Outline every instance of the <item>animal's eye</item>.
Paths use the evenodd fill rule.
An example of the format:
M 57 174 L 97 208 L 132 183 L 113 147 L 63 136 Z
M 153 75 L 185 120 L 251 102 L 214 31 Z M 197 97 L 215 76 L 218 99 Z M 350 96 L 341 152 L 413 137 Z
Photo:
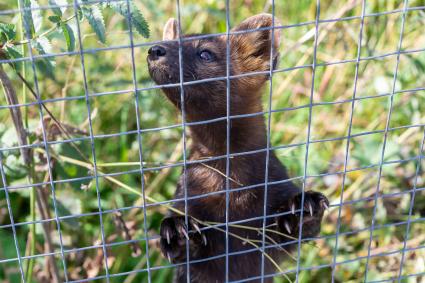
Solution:
M 204 61 L 209 62 L 213 60 L 213 56 L 211 52 L 208 50 L 203 50 L 199 53 L 199 57 Z

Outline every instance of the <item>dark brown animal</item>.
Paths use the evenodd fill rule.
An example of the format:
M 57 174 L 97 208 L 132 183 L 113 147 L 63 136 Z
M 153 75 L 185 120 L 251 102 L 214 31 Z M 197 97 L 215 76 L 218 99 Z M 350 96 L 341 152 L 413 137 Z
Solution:
M 200 226 L 196 220 L 225 223 L 226 217 L 226 179 L 223 175 L 226 171 L 226 158 L 187 165 L 185 187 L 182 175 L 175 194 L 175 199 L 183 199 L 187 187 L 189 223 L 187 227 L 184 216 L 172 212 L 163 221 L 160 229 L 162 254 L 175 264 L 186 262 L 186 238 L 189 238 L 189 255 L 190 265 L 190 282 L 224 282 L 226 278 L 226 242 L 225 233 L 216 229 Z M 263 114 L 240 118 L 231 118 L 230 124 L 229 154 L 237 154 L 230 158 L 228 221 L 240 221 L 238 225 L 262 228 L 265 191 L 266 151 L 267 146 L 266 131 Z M 182 39 L 183 82 L 189 82 L 212 78 L 223 78 L 215 80 L 184 85 L 184 108 L 187 122 L 197 122 L 226 117 L 226 65 L 226 36 L 212 37 L 203 39 L 189 40 L 186 35 Z M 266 240 L 268 246 L 278 242 L 282 247 L 267 248 L 266 252 L 278 263 L 285 254 L 282 249 L 289 250 L 296 245 L 299 233 L 302 194 L 300 189 L 290 181 L 284 167 L 271 150 L 269 158 L 268 181 L 266 211 L 267 215 L 284 214 L 267 218 L 266 225 L 279 233 L 268 232 Z M 261 71 L 267 72 L 277 63 L 280 35 L 277 28 L 272 36 L 272 15 L 261 14 L 248 18 L 231 31 L 240 33 L 230 35 L 230 76 Z M 261 271 L 261 252 L 234 235 L 252 240 L 262 240 L 262 235 L 253 230 L 229 225 L 228 249 L 229 253 L 228 281 L 241 280 L 260 281 Z M 180 83 L 179 62 L 179 50 L 177 22 L 171 18 L 164 27 L 164 42 L 149 49 L 147 60 L 151 77 L 159 85 Z M 226 155 L 227 123 L 225 119 L 217 120 L 189 126 L 193 145 L 190 151 L 190 161 Z M 230 116 L 262 112 L 261 91 L 268 78 L 268 73 L 230 79 Z M 328 200 L 320 193 L 309 191 L 304 193 L 304 205 L 302 237 L 307 238 L 317 236 L 324 210 L 328 205 Z M 179 110 L 182 106 L 180 86 L 162 87 L 163 92 Z M 276 269 L 270 260 L 264 257 L 265 282 L 271 282 Z M 187 282 L 188 276 L 185 263 L 177 267 L 175 282 Z M 173 207 L 185 212 L 184 201 L 177 201 Z M 258 29 L 262 30 L 243 33 L 239 31 Z M 272 43 L 274 56 L 270 61 Z M 214 192 L 208 196 L 191 198 Z M 237 189 L 250 185 L 249 189 Z

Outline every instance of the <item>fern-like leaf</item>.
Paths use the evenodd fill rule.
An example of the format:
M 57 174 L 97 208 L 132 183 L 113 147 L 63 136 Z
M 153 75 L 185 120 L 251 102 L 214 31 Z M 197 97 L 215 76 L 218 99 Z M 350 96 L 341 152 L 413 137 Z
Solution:
M 129 16 L 127 2 L 109 2 L 109 5 L 112 9 L 131 21 L 132 26 L 136 29 L 139 34 L 146 38 L 148 38 L 150 34 L 150 31 L 149 26 L 147 22 L 142 14 L 135 4 L 131 1 L 129 0 L 130 15 Z
M 88 21 L 91 26 L 95 32 L 97 36 L 102 43 L 106 43 L 106 34 L 104 20 L 101 11 L 97 5 L 92 5 L 94 6 L 86 7 L 81 7 L 81 11 L 83 15 Z
M 53 79 L 54 79 L 54 69 L 55 63 L 54 59 L 51 59 L 54 57 L 44 58 L 46 57 L 35 60 L 36 65 L 42 73 Z M 41 37 L 36 40 L 32 41 L 33 45 L 33 46 L 38 52 L 41 55 L 52 53 L 52 47 L 50 41 L 45 37 Z
M 74 32 L 71 27 L 67 24 L 62 22 L 60 26 L 65 39 L 67 44 L 67 48 L 69 52 L 70 52 L 74 51 L 75 45 L 75 39 Z

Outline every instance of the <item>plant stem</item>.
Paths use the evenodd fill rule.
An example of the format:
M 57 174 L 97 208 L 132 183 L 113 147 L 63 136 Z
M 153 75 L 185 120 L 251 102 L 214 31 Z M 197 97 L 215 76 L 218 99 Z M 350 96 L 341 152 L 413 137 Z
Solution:
M 35 187 L 31 187 L 30 194 L 30 213 L 31 221 L 36 222 L 36 216 L 35 207 L 36 191 Z M 30 255 L 35 255 L 36 235 L 36 225 L 32 224 L 29 228 L 30 228 L 31 241 L 29 250 Z M 34 171 L 32 154 L 29 154 L 30 161 L 27 165 L 28 171 L 27 180 L 28 184 L 34 184 Z M 32 282 L 32 277 L 34 264 L 34 260 L 31 258 L 28 262 L 27 268 L 26 279 L 27 282 Z M 23 120 L 25 129 L 29 129 L 28 116 L 28 107 L 24 107 L 23 116 Z M 22 40 L 25 36 L 23 18 L 21 17 L 19 22 L 20 32 L 20 37 Z M 22 81 L 22 103 L 26 104 L 27 100 L 26 89 L 25 83 Z M 22 62 L 22 76 L 26 79 L 26 66 L 25 62 Z M 21 49 L 21 54 L 25 55 L 25 44 L 22 44 Z M 21 1 L 17 0 L 19 8 L 20 10 L 20 2 Z M 26 141 L 28 143 L 28 136 Z
M 30 196 L 30 213 L 31 221 L 34 222 L 36 221 L 35 202 L 36 196 L 35 198 L 36 191 L 35 187 L 31 187 Z M 30 239 L 31 239 L 29 251 L 29 255 L 34 255 L 35 253 L 36 239 L 36 225 L 33 223 L 30 227 L 30 232 L 29 232 L 31 236 Z M 32 278 L 34 263 L 33 257 L 28 261 L 26 279 L 27 282 L 31 282 Z M 28 174 L 27 179 L 28 183 L 31 184 L 33 183 L 33 178 L 32 178 L 34 170 L 33 169 L 32 163 L 30 163 L 28 169 L 28 170 L 32 172 Z
M 28 145 L 28 139 L 27 135 L 22 118 L 22 114 L 19 107 L 10 107 L 9 109 L 13 124 L 15 128 L 18 138 L 18 142 L 21 147 L 20 152 L 23 160 L 29 171 L 27 178 L 29 184 L 33 184 L 32 175 L 32 151 L 24 146 Z M 6 100 L 9 105 L 14 105 L 18 104 L 16 92 L 9 77 L 0 64 L 0 84 L 2 85 Z M 28 237 L 30 240 L 28 247 L 29 247 L 29 251 L 25 253 L 33 254 L 35 250 L 35 223 L 30 226 L 30 236 Z M 35 215 L 34 188 L 31 188 L 30 205 L 30 212 L 32 221 L 35 221 Z M 32 257 L 28 262 L 26 270 L 26 281 L 31 282 L 32 273 L 33 269 L 33 264 L 34 260 Z
M 32 40 L 46 36 L 57 29 L 58 26 L 55 24 L 54 26 L 42 33 L 33 37 L 31 40 Z M 28 43 L 29 43 L 30 40 L 26 39 L 27 40 L 24 40 L 13 42 L 14 45 L 24 45 Z M 75 15 L 74 15 L 62 21 L 62 23 L 66 23 L 75 18 Z
M 27 175 L 27 180 L 28 184 L 33 184 L 34 182 L 33 176 L 34 178 L 33 156 L 31 152 L 29 151 L 27 163 L 28 174 Z M 29 228 L 30 228 L 30 242 L 29 251 L 30 255 L 35 254 L 36 236 L 36 225 L 32 224 Z M 35 209 L 35 187 L 31 187 L 30 194 L 30 213 L 31 221 L 35 222 L 36 218 Z M 34 260 L 32 257 L 28 262 L 26 273 L 26 282 L 31 283 L 32 279 L 33 270 L 34 264 Z M 23 116 L 24 129 L 28 129 L 28 107 L 24 107 Z M 25 36 L 23 19 L 22 14 L 19 23 L 20 33 L 20 37 L 22 40 Z M 24 82 L 22 82 L 22 103 L 25 104 L 27 100 L 26 93 L 26 88 Z M 26 79 L 26 66 L 25 62 L 22 62 L 22 76 Z M 24 56 L 25 53 L 25 47 L 24 43 L 21 47 L 21 51 Z M 28 137 L 29 136 L 25 135 L 25 143 L 28 144 Z M 21 4 L 19 0 L 17 0 L 18 4 L 18 8 L 21 9 Z
M 91 170 L 93 169 L 92 164 L 81 161 L 65 156 L 51 153 L 52 157 L 58 160 L 81 166 Z M 126 190 L 142 197 L 143 197 L 141 192 L 122 182 L 110 176 L 105 176 L 105 179 L 113 183 Z M 281 268 L 267 252 L 261 251 L 264 255 L 283 275 L 289 282 L 292 282 L 289 277 L 285 274 Z M 251 245 L 260 250 L 259 245 L 255 244 L 254 240 L 251 240 L 247 238 L 244 238 L 236 234 L 229 232 L 229 235 L 247 243 Z M 195 221 L 205 226 L 225 233 L 223 229 L 216 227 L 210 222 L 206 222 L 192 217 Z M 161 204 L 161 205 L 174 212 L 180 215 L 184 215 L 184 213 L 178 209 L 168 204 Z M 152 203 L 158 203 L 157 199 L 144 195 L 146 200 Z M 43 152 L 43 149 L 37 147 L 36 151 Z M 104 174 L 100 171 L 96 171 L 100 174 Z

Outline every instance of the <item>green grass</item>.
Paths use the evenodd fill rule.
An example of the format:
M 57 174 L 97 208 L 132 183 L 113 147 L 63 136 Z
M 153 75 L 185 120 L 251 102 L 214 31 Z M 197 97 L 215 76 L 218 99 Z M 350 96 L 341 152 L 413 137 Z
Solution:
M 379 167 L 360 168 L 379 164 L 389 104 L 389 96 L 365 98 L 391 92 L 397 56 L 378 58 L 359 62 L 356 98 L 364 98 L 355 102 L 348 162 L 343 201 L 352 203 L 342 206 L 340 235 L 336 260 L 341 263 L 335 269 L 336 282 L 363 282 L 374 202 L 373 198 L 378 184 Z M 320 24 L 314 91 L 310 140 L 315 141 L 328 140 L 310 145 L 307 167 L 308 176 L 307 188 L 323 192 L 333 204 L 339 204 L 343 175 L 335 174 L 324 177 L 319 175 L 343 171 L 348 130 L 356 69 L 355 62 L 327 66 L 323 63 L 356 59 L 361 20 L 357 19 Z M 413 189 L 424 127 L 402 128 L 409 125 L 425 124 L 425 90 L 407 91 L 425 86 L 425 51 L 400 55 L 390 126 L 387 141 L 379 195 L 390 195 Z M 93 52 L 84 56 L 88 90 L 93 93 L 129 90 L 125 93 L 91 97 L 90 102 L 94 135 L 105 135 L 136 130 L 135 96 L 133 91 L 131 56 L 128 48 Z M 276 146 L 302 143 L 306 142 L 312 75 L 311 67 L 276 73 L 273 77 L 273 109 L 284 109 L 272 115 L 272 144 Z M 58 216 L 86 214 L 60 222 L 64 249 L 82 248 L 100 244 L 101 237 L 98 205 L 95 180 L 55 183 Z M 135 245 L 115 245 L 108 249 L 109 273 L 116 274 L 146 268 L 143 210 L 138 207 L 121 212 L 130 235 L 123 234 L 114 213 L 103 214 L 103 224 L 107 243 L 118 243 L 130 238 L 138 241 Z M 137 134 L 132 133 L 117 137 L 98 137 L 94 143 L 97 162 L 118 164 L 120 166 L 98 167 L 103 173 L 133 172 L 113 177 L 141 193 L 141 177 L 137 166 L 123 163 L 139 161 Z M 411 196 L 407 193 L 378 199 L 376 214 L 377 229 L 373 232 L 372 254 L 388 253 L 402 249 L 407 225 L 379 226 L 408 220 Z M 83 72 L 79 55 L 56 57 L 55 81 L 37 72 L 39 90 L 43 99 L 84 96 Z M 401 27 L 401 12 L 365 18 L 361 54 L 362 58 L 373 57 L 397 51 Z M 225 32 L 225 1 L 182 1 L 182 28 L 187 33 L 210 33 Z M 313 64 L 314 24 L 282 29 L 280 69 Z M 147 168 L 181 160 L 181 127 L 166 130 L 145 132 L 142 137 L 143 156 Z M 148 129 L 180 124 L 180 118 L 158 89 L 139 92 L 141 129 Z M 339 209 L 333 206 L 325 216 L 321 234 L 328 237 L 302 247 L 301 268 L 332 264 Z M 48 181 L 43 153 L 35 152 L 33 181 L 27 179 L 28 172 L 18 150 L 2 152 L 8 186 L 17 186 Z M 76 280 L 105 274 L 101 247 L 65 254 L 69 279 Z M 88 49 L 129 44 L 128 30 L 122 16 L 106 12 L 105 17 L 107 44 L 100 43 L 87 23 L 82 23 L 83 47 Z M 85 99 L 45 103 L 51 112 L 62 122 L 80 131 L 74 137 L 89 137 L 88 117 Z M 181 168 L 145 172 L 144 181 L 147 195 L 159 201 L 172 199 Z M 166 1 L 144 0 L 135 2 L 151 26 L 151 41 L 161 40 L 163 25 L 169 17 L 176 17 L 175 5 Z M 142 205 L 141 196 L 103 178 L 98 179 L 102 210 Z M 297 1 L 276 1 L 275 13 L 284 25 L 315 21 L 316 1 Z M 425 13 L 424 9 L 407 11 L 403 36 L 402 50 L 419 50 L 425 46 Z M 402 253 L 395 252 L 388 255 L 371 257 L 368 268 L 368 281 L 389 279 L 398 275 Z M 322 0 L 320 19 L 361 16 L 361 1 Z M 9 191 L 15 224 L 43 218 L 38 211 L 32 216 L 30 210 L 30 189 Z M 271 11 L 265 1 L 253 0 L 231 1 L 230 17 L 232 26 L 254 14 Z M 304 175 L 305 144 L 277 150 L 278 156 L 287 167 L 292 177 Z M 49 149 L 52 155 L 61 155 L 84 161 L 93 159 L 89 140 L 75 142 L 84 159 L 70 143 L 53 144 Z M 55 181 L 91 176 L 93 172 L 84 167 L 54 159 L 52 170 Z M 17 146 L 16 135 L 9 110 L 0 109 L 0 142 L 2 147 Z M 406 252 L 402 275 L 425 272 L 425 252 L 424 248 Z M 141 88 L 154 85 L 147 73 L 146 56 L 148 47 L 135 47 L 137 86 Z M 0 260 L 16 258 L 12 229 L 3 227 L 0 231 Z M 32 142 L 41 142 L 38 105 L 20 108 L 27 116 Z M 150 236 L 157 235 L 160 222 L 167 209 L 160 205 L 147 208 L 147 229 Z M 301 272 L 300 282 L 330 282 L 332 271 L 330 266 Z M 421 247 L 425 244 L 425 226 L 422 220 L 410 225 L 408 248 Z M 45 256 L 34 259 L 32 282 L 45 282 L 52 272 Z M 403 1 L 366 1 L 366 14 L 402 9 Z M 0 281 L 11 282 L 20 281 L 17 260 L 0 264 Z M 30 225 L 20 225 L 16 230 L 21 255 L 30 255 Z M 50 184 L 36 188 L 45 201 L 48 218 L 55 218 Z M 424 190 L 416 193 L 411 219 L 421 219 L 425 216 Z M 36 224 L 35 254 L 43 254 L 49 251 L 42 225 Z M 169 282 L 172 277 L 172 268 L 151 271 L 152 282 Z M 112 278 L 112 282 L 147 282 L 147 272 Z M 22 84 L 10 66 L 3 66 L 13 83 L 22 104 L 24 91 Z M 149 244 L 150 267 L 167 265 L 155 246 Z M 0 191 L 0 226 L 10 224 L 4 191 Z M 60 252 L 59 237 L 55 221 L 47 225 L 54 251 Z M 52 33 L 52 51 L 56 53 L 67 51 L 60 34 Z M 417 188 L 425 187 L 424 158 L 417 180 Z M 1 15 L 0 21 L 19 24 L 20 16 L 15 15 Z M 34 76 L 30 63 L 26 61 L 26 78 L 34 88 Z M 19 8 L 14 0 L 0 2 L 0 10 Z M 46 122 L 50 140 L 60 140 L 52 123 Z M 296 268 L 296 261 L 289 259 L 281 264 L 283 271 Z M 62 258 L 57 254 L 54 258 L 59 274 L 63 278 Z M 410 0 L 409 7 L 425 5 L 423 0 Z M 425 277 L 417 276 L 401 282 L 421 282 Z M 148 42 L 142 36 L 135 34 L 135 44 Z M 27 90 L 25 96 L 26 102 L 35 102 Z M 47 30 L 52 26 L 46 21 L 41 30 Z M 42 11 L 43 19 L 50 15 L 51 11 Z M 278 277 L 275 282 L 288 282 L 284 277 Z M 6 104 L 5 97 L 0 96 L 1 106 Z M 23 260 L 25 269 L 30 260 Z

